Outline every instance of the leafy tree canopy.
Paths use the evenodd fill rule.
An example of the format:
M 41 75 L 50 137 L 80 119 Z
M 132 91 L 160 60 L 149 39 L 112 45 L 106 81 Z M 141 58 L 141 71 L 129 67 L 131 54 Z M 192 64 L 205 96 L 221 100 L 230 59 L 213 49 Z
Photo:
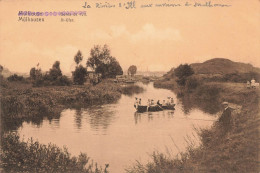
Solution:
M 182 65 L 182 64 L 180 65 L 175 69 L 174 70 L 175 77 L 176 76 L 179 78 L 185 78 L 192 75 L 193 73 L 194 75 L 194 72 L 190 65 L 186 64 Z
M 131 74 L 132 76 L 136 74 L 137 70 L 137 67 L 135 65 L 131 65 L 128 69 L 128 75 Z
M 79 49 L 77 53 L 74 57 L 74 61 L 75 61 L 77 65 L 82 61 L 83 57 L 83 56 L 80 50 Z
M 97 45 L 93 47 L 90 52 L 90 56 L 87 62 L 87 67 L 89 67 L 93 69 L 96 73 L 101 73 L 103 78 L 114 77 L 117 75 L 119 75 L 123 74 L 122 68 L 121 67 L 119 63 L 116 59 L 116 58 L 111 56 L 111 52 L 107 45 L 104 45 L 103 47 L 99 45 Z

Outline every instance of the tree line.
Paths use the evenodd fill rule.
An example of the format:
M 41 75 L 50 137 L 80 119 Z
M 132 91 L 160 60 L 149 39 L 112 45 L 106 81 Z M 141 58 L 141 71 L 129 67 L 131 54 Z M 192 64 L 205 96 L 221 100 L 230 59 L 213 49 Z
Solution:
M 79 49 L 74 57 L 74 61 L 76 65 L 74 71 L 72 71 L 72 81 L 67 76 L 63 75 L 60 66 L 60 61 L 55 61 L 51 68 L 47 72 L 43 72 L 40 67 L 39 63 L 34 67 L 31 68 L 29 74 L 30 75 L 29 80 L 35 86 L 64 86 L 73 84 L 78 85 L 83 85 L 86 81 L 89 73 L 93 73 L 94 79 L 89 80 L 94 84 L 95 84 L 101 81 L 101 79 L 110 78 L 114 78 L 118 75 L 122 75 L 123 73 L 122 67 L 115 57 L 111 55 L 111 49 L 106 45 L 100 46 L 102 45 L 95 45 L 90 51 L 90 55 L 88 58 L 85 66 L 81 64 L 84 58 L 81 51 Z M 24 81 L 29 82 L 25 77 L 14 74 L 7 78 L 8 81 Z M 132 76 L 136 74 L 138 68 L 134 65 L 131 65 L 128 69 L 127 74 Z M 0 65 L 0 74 L 3 70 L 3 66 Z M 92 71 L 88 71 L 89 68 Z
M 96 44 L 90 51 L 90 56 L 87 61 L 86 66 L 81 65 L 83 58 L 82 52 L 79 49 L 74 57 L 74 61 L 76 64 L 75 70 L 72 73 L 72 83 L 78 85 L 82 85 L 86 82 L 86 78 L 88 74 L 88 66 L 94 73 L 95 77 L 104 79 L 107 78 L 113 78 L 117 75 L 122 75 L 123 73 L 122 68 L 116 58 L 111 55 L 111 51 L 107 45 L 101 46 Z M 50 85 L 70 85 L 71 81 L 63 74 L 60 68 L 60 62 L 56 61 L 48 72 L 42 73 L 41 69 L 38 63 L 36 67 L 31 68 L 30 73 L 30 78 L 32 79 L 35 86 Z

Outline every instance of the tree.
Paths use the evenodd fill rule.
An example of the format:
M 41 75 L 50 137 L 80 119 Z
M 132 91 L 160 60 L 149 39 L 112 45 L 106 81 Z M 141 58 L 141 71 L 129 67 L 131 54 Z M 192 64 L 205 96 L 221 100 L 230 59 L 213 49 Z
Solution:
M 30 78 L 34 80 L 39 79 L 42 75 L 41 70 L 42 69 L 38 68 L 33 67 L 32 69 L 31 67 L 30 74 Z
M 3 66 L 1 64 L 0 66 L 0 74 L 1 74 L 3 70 Z
M 137 71 L 137 67 L 135 65 L 131 65 L 128 69 L 128 75 L 131 74 L 131 76 L 135 75 Z
M 123 74 L 123 72 L 121 67 L 119 63 L 116 59 L 116 58 L 111 56 L 110 54 L 111 52 L 107 45 L 105 45 L 102 47 L 99 45 L 97 45 L 93 47 L 90 52 L 90 56 L 87 62 L 87 67 L 89 67 L 93 69 L 96 73 L 101 73 L 103 78 L 116 77 L 114 76 Z
M 53 65 L 49 72 L 50 81 L 51 79 L 52 81 L 56 80 L 63 75 L 62 74 L 60 67 L 60 62 L 58 61 L 56 61 Z
M 74 56 L 74 60 L 77 66 L 76 65 L 75 71 L 72 72 L 73 80 L 74 84 L 81 85 L 83 85 L 86 80 L 87 70 L 86 68 L 85 68 L 81 65 L 78 64 L 83 60 L 83 56 L 80 50 L 78 50 L 77 54 Z
M 74 57 L 74 61 L 76 62 L 77 66 L 78 66 L 80 62 L 81 62 L 83 58 L 82 54 L 80 50 L 79 49 L 77 53 Z
M 16 74 L 14 74 L 10 76 L 6 79 L 11 82 L 14 81 L 24 81 L 25 80 L 23 76 L 20 76 Z
M 182 65 L 183 64 L 179 65 L 175 70 L 174 68 L 174 73 L 177 78 L 178 76 L 178 79 L 176 81 L 179 85 L 184 86 L 186 82 L 186 78 L 192 75 L 193 73 L 194 75 L 194 72 L 190 65 L 186 64 Z
M 80 65 L 76 67 L 75 71 L 72 72 L 73 80 L 74 83 L 78 85 L 83 85 L 86 80 L 85 76 L 87 75 L 87 71 L 86 68 L 85 68 L 81 65 Z

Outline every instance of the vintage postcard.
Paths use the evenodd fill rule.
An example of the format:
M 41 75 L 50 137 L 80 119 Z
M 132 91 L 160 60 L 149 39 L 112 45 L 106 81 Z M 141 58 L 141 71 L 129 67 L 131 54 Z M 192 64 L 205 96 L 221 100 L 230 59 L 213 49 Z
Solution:
M 0 149 L 0 172 L 40 172 L 99 173 L 103 172 L 118 173 L 170 173 L 181 172 L 186 173 L 259 172 L 259 134 L 260 28 L 260 0 L 80 0 L 0 0 L 0 125 L 1 142 Z

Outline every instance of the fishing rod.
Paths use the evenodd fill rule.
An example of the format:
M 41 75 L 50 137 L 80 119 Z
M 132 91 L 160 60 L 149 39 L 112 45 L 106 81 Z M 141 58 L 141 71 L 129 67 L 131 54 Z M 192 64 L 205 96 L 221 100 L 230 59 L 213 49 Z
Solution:
M 219 120 L 211 120 L 201 119 L 187 118 L 176 117 L 174 118 L 180 119 L 184 119 L 193 120 L 197 120 L 206 121 L 210 121 L 217 122 Z
M 207 121 L 211 121 L 216 122 L 219 120 L 209 120 L 205 119 L 193 118 L 185 118 L 177 117 L 173 117 L 179 119 L 193 120 Z

